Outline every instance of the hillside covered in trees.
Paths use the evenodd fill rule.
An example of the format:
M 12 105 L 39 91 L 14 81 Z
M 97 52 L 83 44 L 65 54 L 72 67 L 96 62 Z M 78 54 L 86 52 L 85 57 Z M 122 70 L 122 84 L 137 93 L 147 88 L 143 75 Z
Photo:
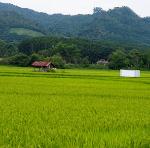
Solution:
M 32 10 L 18 7 L 11 4 L 0 3 L 0 39 L 11 41 L 16 41 L 28 38 L 31 33 L 28 34 L 26 33 L 30 31 L 38 36 L 42 36 L 47 35 L 45 36 L 77 37 L 89 39 L 98 40 L 117 41 L 123 43 L 132 43 L 141 44 L 146 46 L 150 46 L 150 18 L 142 18 L 133 12 L 130 8 L 126 7 L 115 8 L 109 11 L 105 11 L 100 8 L 95 8 L 93 14 L 85 15 L 73 15 L 75 16 L 68 15 L 56 14 L 50 15 L 43 13 L 36 12 Z M 22 34 L 18 33 L 22 27 Z M 12 29 L 15 30 L 12 33 Z
M 52 61 L 57 68 L 92 68 L 109 69 L 107 68 L 116 69 L 124 68 L 131 69 L 137 68 L 140 69 L 150 69 L 150 52 L 149 48 L 135 45 L 127 44 L 121 44 L 113 42 L 96 41 L 78 38 L 51 37 L 38 37 L 36 38 L 28 39 L 23 41 L 19 43 L 11 43 L 0 41 L 0 63 L 5 64 L 23 66 L 31 66 L 32 62 L 41 60 L 48 61 Z M 107 62 L 106 64 L 99 61 L 103 60 Z

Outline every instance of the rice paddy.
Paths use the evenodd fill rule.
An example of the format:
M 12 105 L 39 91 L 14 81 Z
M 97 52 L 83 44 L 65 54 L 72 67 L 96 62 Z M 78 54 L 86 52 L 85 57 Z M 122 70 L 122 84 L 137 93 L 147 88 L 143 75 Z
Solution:
M 95 148 L 99 147 L 104 148 L 124 147 L 129 148 L 150 148 L 150 72 L 142 72 L 142 76 L 139 78 L 123 78 L 119 77 L 119 71 L 84 70 L 58 70 L 55 72 L 48 73 L 38 72 L 33 72 L 32 68 L 6 67 L 1 65 L 0 70 L 0 147 L 40 147 L 75 148 Z

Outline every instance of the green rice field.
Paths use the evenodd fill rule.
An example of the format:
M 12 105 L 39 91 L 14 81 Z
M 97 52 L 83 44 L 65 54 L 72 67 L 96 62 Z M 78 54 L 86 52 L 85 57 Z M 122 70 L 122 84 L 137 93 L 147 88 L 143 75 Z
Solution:
M 0 66 L 0 148 L 23 148 L 21 147 L 30 148 L 92 148 L 150 148 L 150 72 L 143 71 L 141 78 L 123 78 L 119 77 L 119 71 L 86 70 L 56 70 L 56 72 L 51 72 L 47 73 L 41 72 L 33 72 L 33 68 L 24 68 Z

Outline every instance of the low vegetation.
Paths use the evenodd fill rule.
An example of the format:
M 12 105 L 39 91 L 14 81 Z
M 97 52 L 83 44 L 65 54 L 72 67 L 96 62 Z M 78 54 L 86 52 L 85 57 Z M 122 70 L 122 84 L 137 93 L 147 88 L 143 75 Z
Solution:
M 44 34 L 39 32 L 28 29 L 22 28 L 11 28 L 10 31 L 10 33 L 24 36 L 37 37 L 44 36 Z
M 94 147 L 141 147 L 146 148 L 150 147 L 150 77 L 150 72 L 142 72 L 142 78 L 120 78 L 118 71 L 81 70 L 58 70 L 54 73 L 32 72 L 33 68 L 5 67 L 0 66 L 0 71 L 0 124 L 0 146 L 3 147 L 83 147 L 87 148 Z

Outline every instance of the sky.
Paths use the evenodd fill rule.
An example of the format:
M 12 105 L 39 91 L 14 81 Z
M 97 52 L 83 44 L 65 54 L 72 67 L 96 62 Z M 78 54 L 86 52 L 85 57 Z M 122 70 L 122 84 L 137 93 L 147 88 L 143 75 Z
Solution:
M 40 12 L 44 12 L 50 14 L 59 13 L 75 15 L 76 14 L 89 14 L 93 12 L 93 8 L 96 7 L 100 7 L 104 9 L 105 10 L 111 9 L 115 7 L 126 6 L 130 7 L 133 10 L 140 16 L 144 17 L 146 16 L 150 16 L 150 0 L 0 0 L 0 2 L 15 4 L 16 5 L 25 8 L 29 8 Z

